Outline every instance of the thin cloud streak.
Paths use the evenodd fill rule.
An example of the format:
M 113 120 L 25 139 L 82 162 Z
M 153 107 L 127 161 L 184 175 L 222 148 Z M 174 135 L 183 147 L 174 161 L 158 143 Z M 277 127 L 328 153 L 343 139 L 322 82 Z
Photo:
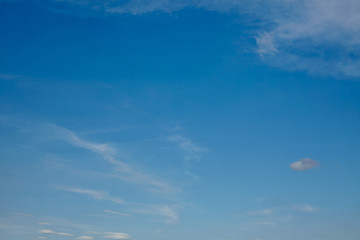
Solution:
M 147 174 L 138 170 L 136 170 L 129 165 L 123 162 L 116 159 L 116 149 L 110 145 L 105 143 L 96 143 L 85 140 L 76 135 L 76 134 L 68 129 L 54 125 L 47 125 L 54 133 L 59 138 L 69 143 L 74 146 L 88 150 L 95 153 L 99 154 L 108 162 L 116 167 L 115 169 L 119 174 L 112 175 L 125 181 L 138 184 L 144 186 L 148 186 L 148 190 L 153 192 L 166 193 L 178 192 L 179 190 L 162 181 Z
M 131 215 L 127 213 L 123 213 L 116 211 L 105 209 L 107 210 L 104 210 L 105 213 L 109 213 L 114 215 L 123 216 L 131 216 Z
M 179 222 L 179 215 L 177 210 L 178 206 L 160 205 L 147 205 L 149 206 L 145 206 L 135 209 L 132 210 L 134 213 L 146 215 L 156 216 L 160 216 L 164 218 L 164 223 L 169 224 L 174 224 Z
M 73 234 L 61 232 L 56 232 L 50 229 L 41 229 L 43 230 L 39 230 L 38 233 L 41 234 L 57 235 L 62 236 L 73 236 Z
M 130 237 L 130 235 L 126 233 L 110 232 L 105 232 L 103 238 L 116 239 L 129 239 Z
M 91 190 L 87 189 L 75 188 L 61 188 L 61 190 L 62 190 L 74 193 L 82 194 L 87 195 L 95 199 L 106 200 L 108 200 L 117 203 L 125 203 L 123 202 L 125 201 L 120 198 L 110 196 L 107 192 L 101 191 Z

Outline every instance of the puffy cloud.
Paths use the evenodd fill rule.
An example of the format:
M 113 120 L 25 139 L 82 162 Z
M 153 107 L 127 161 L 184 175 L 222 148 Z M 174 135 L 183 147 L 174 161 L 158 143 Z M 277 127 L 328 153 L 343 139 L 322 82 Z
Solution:
M 296 171 L 301 171 L 311 169 L 319 165 L 320 164 L 316 161 L 312 159 L 308 158 L 303 158 L 305 159 L 300 159 L 302 160 L 290 164 L 291 169 L 295 170 Z

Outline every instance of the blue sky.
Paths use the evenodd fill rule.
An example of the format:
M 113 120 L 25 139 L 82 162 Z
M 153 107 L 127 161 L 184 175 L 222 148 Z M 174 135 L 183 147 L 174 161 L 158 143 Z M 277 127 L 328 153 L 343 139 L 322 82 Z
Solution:
M 71 240 L 132 239 L 162 240 L 197 239 L 222 240 L 356 240 L 360 234 L 360 162 L 360 14 L 360 2 L 353 0 L 266 0 L 262 1 L 208 0 L 186 1 L 146 0 L 46 0 L 18 1 L 0 1 L 0 238 L 9 240 L 32 239 Z

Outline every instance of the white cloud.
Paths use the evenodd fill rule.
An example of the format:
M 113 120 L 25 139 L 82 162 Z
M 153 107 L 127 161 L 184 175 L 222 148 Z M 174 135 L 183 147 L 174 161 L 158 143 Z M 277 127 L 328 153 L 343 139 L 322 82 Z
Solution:
M 149 215 L 160 216 L 164 218 L 164 223 L 169 224 L 174 224 L 178 222 L 179 222 L 179 217 L 178 213 L 176 209 L 178 208 L 177 206 L 161 205 L 149 205 L 142 208 L 139 208 L 132 211 L 139 214 Z
M 38 233 L 43 234 L 54 234 L 56 233 L 52 230 L 48 229 L 41 229 L 43 230 L 39 230 Z
M 115 148 L 109 144 L 105 143 L 96 143 L 83 139 L 78 136 L 73 132 L 68 129 L 60 127 L 56 125 L 48 125 L 49 129 L 52 130 L 57 137 L 73 145 L 90 151 L 99 154 L 108 162 L 114 166 L 117 174 L 112 175 L 125 181 L 135 183 L 144 186 L 149 186 L 149 190 L 151 190 L 154 192 L 175 192 L 179 190 L 171 186 L 165 182 L 155 177 L 135 169 L 129 165 L 123 162 L 116 159 L 117 153 Z M 114 202 L 118 200 L 113 199 Z M 96 193 L 93 194 L 96 196 Z
M 308 204 L 302 204 L 304 205 L 299 205 L 293 206 L 294 209 L 305 212 L 314 212 L 319 211 L 316 208 Z
M 73 234 L 61 232 L 56 232 L 50 229 L 41 229 L 43 230 L 39 230 L 38 233 L 43 234 L 50 234 L 54 235 L 67 236 L 73 236 Z
M 61 232 L 57 232 L 56 235 L 67 236 L 73 236 L 73 234 Z
M 104 212 L 116 215 L 123 216 L 131 216 L 131 215 L 127 213 L 123 213 L 116 211 L 106 209 L 105 211 L 104 209 Z
M 165 12 L 173 12 L 188 7 L 194 7 L 213 11 L 237 13 L 241 16 L 246 16 L 250 22 L 260 21 L 257 32 L 254 36 L 257 46 L 256 52 L 260 55 L 265 62 L 274 66 L 291 70 L 303 70 L 315 74 L 320 74 L 341 77 L 360 77 L 360 27 L 360 1 L 356 0 L 237 0 L 134 0 L 127 1 L 107 0 L 102 1 L 92 0 L 83 1 L 67 0 L 73 4 L 77 4 L 90 9 L 99 9 L 108 13 L 117 14 L 127 13 L 134 14 L 142 14 L 156 11 Z
M 61 188 L 61 190 L 76 193 L 87 195 L 95 199 L 107 200 L 112 201 L 116 203 L 124 203 L 124 201 L 122 199 L 115 197 L 110 196 L 107 192 L 101 191 L 91 190 L 87 189 L 75 188 Z
M 295 170 L 296 171 L 301 171 L 310 169 L 314 168 L 319 165 L 319 163 L 312 159 L 308 158 L 303 158 L 305 159 L 300 159 L 302 160 L 290 164 L 291 169 Z
M 95 239 L 91 236 L 80 236 L 75 239 L 79 240 L 91 240 Z
M 116 239 L 129 239 L 130 237 L 130 235 L 125 233 L 111 232 L 105 232 L 103 238 Z
M 341 77 L 360 77 L 360 41 L 359 37 L 360 31 L 360 15 L 358 14 L 360 10 L 360 1 L 352 0 L 345 0 L 341 1 L 335 0 L 299 0 L 286 7 L 287 14 L 276 12 L 268 16 L 269 20 L 275 26 L 269 30 L 260 31 L 259 35 L 256 39 L 259 55 L 267 62 L 275 66 L 289 69 L 290 70 L 305 70 L 311 73 Z

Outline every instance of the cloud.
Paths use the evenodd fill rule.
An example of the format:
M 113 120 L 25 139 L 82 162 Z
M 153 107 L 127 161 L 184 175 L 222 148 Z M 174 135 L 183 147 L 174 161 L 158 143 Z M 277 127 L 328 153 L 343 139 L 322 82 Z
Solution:
M 303 158 L 305 159 L 301 159 L 301 160 L 290 164 L 290 168 L 296 171 L 301 171 L 310 169 L 314 168 L 320 164 L 314 160 L 313 160 L 309 158 Z
M 73 234 L 61 232 L 57 232 L 59 233 L 56 233 L 56 235 L 67 236 L 73 236 Z
M 56 233 L 52 230 L 48 229 L 41 229 L 43 230 L 39 230 L 38 233 L 43 234 L 54 234 Z
M 98 154 L 102 156 L 104 160 L 105 160 L 114 166 L 117 173 L 111 176 L 116 177 L 128 182 L 135 183 L 144 186 L 149 186 L 149 190 L 154 192 L 158 192 L 167 193 L 180 191 L 167 183 L 155 177 L 138 170 L 123 162 L 116 159 L 117 155 L 117 152 L 115 148 L 109 144 L 105 143 L 97 143 L 86 140 L 81 138 L 76 134 L 68 129 L 56 125 L 50 124 L 48 126 L 49 130 L 53 132 L 55 136 L 65 141 L 74 146 L 85 149 Z
M 305 212 L 309 212 L 309 213 L 318 211 L 317 209 L 312 206 L 308 204 L 302 204 L 304 205 L 299 205 L 293 206 L 294 209 Z
M 188 175 L 196 176 L 189 171 L 190 164 L 195 160 L 199 160 L 201 157 L 201 153 L 205 151 L 205 149 L 198 146 L 191 140 L 179 134 L 174 134 L 169 136 L 168 136 L 167 140 L 175 144 L 181 149 L 183 150 L 184 154 L 184 158 L 183 162 L 186 168 L 185 171 Z
M 169 224 L 176 223 L 179 221 L 179 217 L 177 212 L 176 212 L 174 208 L 170 207 L 171 206 L 163 205 L 165 206 L 161 206 L 157 209 L 159 213 L 160 214 L 166 217 L 165 223 Z
M 101 191 L 91 190 L 87 189 L 75 188 L 61 188 L 61 190 L 76 193 L 87 195 L 95 199 L 108 200 L 117 203 L 124 203 L 124 201 L 120 198 L 110 196 L 107 192 Z
M 247 19 L 252 25 L 257 24 L 257 30 L 252 33 L 256 41 L 256 48 L 254 49 L 265 62 L 273 66 L 289 70 L 297 70 L 306 71 L 312 74 L 319 74 L 329 76 L 353 78 L 360 77 L 360 22 L 360 1 L 356 0 L 241 0 L 134 0 L 127 1 L 115 0 L 99 1 L 95 0 L 61 0 L 83 8 L 105 12 L 109 14 L 120 14 L 129 13 L 135 15 L 156 12 L 164 12 L 169 13 L 190 7 L 225 13 L 235 13 Z
M 264 61 L 277 67 L 285 68 L 291 70 L 305 70 L 312 74 L 318 74 L 339 77 L 360 77 L 360 40 L 358 37 L 360 33 L 360 16 L 358 13 L 360 10 L 360 2 L 355 0 L 346 0 L 342 1 L 334 0 L 310 0 L 288 1 L 283 0 L 284 4 L 291 1 L 291 5 L 286 6 L 287 14 L 283 14 L 276 12 L 268 16 L 268 21 L 273 23 L 273 27 L 268 30 L 260 30 L 259 34 L 256 38 L 257 47 L 257 51 Z
M 164 219 L 164 223 L 169 224 L 174 224 L 178 222 L 179 222 L 179 216 L 177 211 L 175 210 L 179 207 L 174 206 L 164 205 L 151 205 L 133 210 L 133 212 L 140 214 L 149 215 L 155 215 L 162 216 Z
M 205 150 L 201 148 L 196 145 L 189 139 L 184 137 L 185 136 L 179 135 L 172 135 L 168 137 L 168 140 L 177 144 L 180 148 L 189 153 L 196 153 L 204 151 Z
M 125 233 L 111 232 L 105 232 L 103 238 L 116 239 L 129 239 L 130 237 L 130 235 Z
M 75 239 L 79 240 L 91 240 L 95 239 L 91 236 L 87 236 L 83 235 L 85 236 L 80 236 Z
M 123 213 L 111 210 L 106 209 L 105 211 L 104 209 L 104 212 L 116 215 L 123 216 L 131 216 L 131 215 L 127 213 Z
M 50 229 L 41 229 L 43 230 L 39 230 L 38 233 L 43 234 L 50 234 L 54 235 L 67 236 L 73 236 L 73 234 L 61 232 L 56 232 Z

